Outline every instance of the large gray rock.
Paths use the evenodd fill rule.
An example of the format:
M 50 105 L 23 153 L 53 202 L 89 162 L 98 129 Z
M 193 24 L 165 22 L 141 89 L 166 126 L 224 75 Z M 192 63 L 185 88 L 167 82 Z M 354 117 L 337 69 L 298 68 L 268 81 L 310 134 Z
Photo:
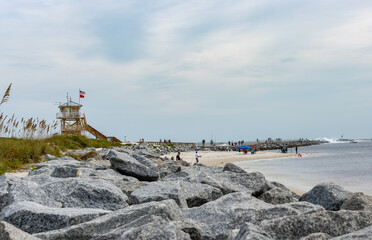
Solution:
M 127 153 L 123 152 L 119 152 L 112 149 L 105 158 L 109 159 L 113 167 L 122 174 L 135 177 L 143 181 L 154 181 L 159 178 L 159 174 L 157 164 L 156 164 L 142 156 L 138 155 L 131 155 Z
M 141 232 L 142 230 L 146 231 L 158 227 L 156 235 L 160 237 L 156 239 L 167 239 L 161 237 L 164 232 L 164 236 L 180 236 L 182 240 L 185 236 L 178 231 L 174 224 L 178 226 L 178 228 L 189 235 L 191 239 L 200 239 L 200 229 L 195 225 L 187 221 L 182 215 L 178 206 L 174 200 L 165 200 L 167 201 L 156 202 L 152 202 L 136 205 L 110 213 L 90 221 L 62 229 L 43 233 L 36 234 L 33 236 L 43 239 L 53 240 L 58 239 L 136 239 L 136 236 L 148 236 L 146 232 Z M 160 228 L 167 225 L 171 227 L 164 229 Z M 156 222 L 160 223 L 157 226 Z
M 228 171 L 238 173 L 246 173 L 246 171 L 242 168 L 232 163 L 229 163 L 225 164 L 225 165 L 223 169 L 223 171 Z
M 372 212 L 362 212 L 341 210 L 336 212 L 332 211 L 321 211 L 293 216 L 287 216 L 279 218 L 262 221 L 260 225 L 262 229 L 276 239 L 298 239 L 314 233 L 326 233 L 333 237 L 342 235 L 356 231 L 366 227 L 372 224 Z
M 50 196 L 42 189 L 41 185 L 35 182 L 31 181 L 27 179 L 23 179 L 19 182 L 14 183 L 9 189 L 9 191 L 8 204 L 9 204 L 20 201 L 32 201 L 40 204 L 43 205 L 51 207 L 62 207 L 61 203 L 55 200 L 54 196 L 50 195 Z
M 62 228 L 88 221 L 110 212 L 105 210 L 98 209 L 76 208 L 51 208 L 32 202 L 18 202 L 8 206 L 1 211 L 0 216 L 0 220 L 10 223 L 26 232 L 31 234 L 53 230 Z
M 292 195 L 293 199 L 297 200 L 302 196 L 300 196 L 286 187 L 286 186 L 278 182 L 272 181 L 274 182 L 268 182 L 267 180 L 266 185 L 266 191 L 268 191 L 272 189 L 277 187 L 287 191 L 290 191 Z
M 51 178 L 50 177 L 45 179 L 44 184 L 41 184 L 42 181 L 35 182 L 25 179 L 12 185 L 9 189 L 9 203 L 21 201 L 32 201 L 45 206 L 54 207 L 69 207 L 92 208 L 98 208 L 108 210 L 114 210 L 126 207 L 128 206 L 127 201 L 128 198 L 121 190 L 111 183 L 103 180 L 95 179 L 81 179 L 69 178 L 65 179 Z
M 275 204 L 280 204 L 294 202 L 295 200 L 293 197 L 292 192 L 278 187 L 275 187 L 270 190 L 265 192 L 261 195 L 258 198 L 268 203 Z
M 296 208 L 294 207 L 296 203 L 278 205 L 274 205 L 266 203 L 253 197 L 248 192 L 240 192 L 228 194 L 214 201 L 205 204 L 201 206 L 187 209 L 182 209 L 182 213 L 200 227 L 202 231 L 202 235 L 203 239 L 226 239 L 232 236 L 234 229 L 239 229 L 244 223 L 249 222 L 254 224 L 258 224 L 262 221 L 268 219 L 272 219 L 290 215 L 298 215 L 310 211 L 312 212 L 325 210 L 322 207 L 307 203 Z
M 227 172 L 217 173 L 211 176 L 204 179 L 201 183 L 205 183 L 218 188 L 225 194 L 236 192 L 250 192 L 255 196 L 259 196 L 264 192 L 265 188 L 265 180 L 264 176 L 260 173 L 256 172 L 250 173 L 237 173 L 231 172 L 225 171 Z
M 335 210 L 335 211 L 339 210 L 341 206 L 346 199 L 349 192 L 344 189 L 340 186 L 332 183 L 322 183 L 316 186 L 308 192 L 301 196 L 300 201 L 306 201 L 314 204 L 318 204 L 324 207 L 325 209 L 330 210 Z
M 250 173 L 238 173 L 227 171 L 223 172 L 223 168 L 219 167 L 194 166 L 183 169 L 182 171 L 168 176 L 163 179 L 165 181 L 184 181 L 192 183 L 201 183 L 210 185 L 219 189 L 225 194 L 236 192 L 247 192 L 251 193 L 256 196 L 261 195 L 264 191 L 266 182 L 264 176 L 260 173 L 256 172 Z
M 39 238 L 34 237 L 31 235 L 25 232 L 6 222 L 2 221 L 0 223 L 0 239 L 3 240 L 38 240 Z
M 357 193 L 349 193 L 346 200 L 345 199 L 342 205 L 341 204 L 341 209 L 348 210 L 354 210 L 358 211 L 359 210 L 368 211 L 372 211 L 372 197 L 370 196 L 364 195 L 363 193 L 359 192 Z
M 49 195 L 53 195 L 56 200 L 62 203 L 63 208 L 64 207 L 98 208 L 108 210 L 116 210 L 122 208 L 124 208 L 128 206 L 127 202 L 128 198 L 121 190 L 111 183 L 103 180 L 95 179 L 69 179 L 65 181 L 60 181 L 52 183 L 42 186 L 42 187 Z
M 46 162 L 40 163 L 36 165 L 37 169 L 29 172 L 29 176 L 50 176 L 59 178 L 76 177 L 89 177 L 90 174 L 94 173 L 98 170 L 106 170 L 110 169 L 111 165 L 110 161 L 104 160 L 100 160 L 92 159 L 85 161 L 77 161 L 73 159 L 69 160 L 64 160 L 56 159 Z
M 137 204 L 154 201 L 160 201 L 165 200 L 172 199 L 182 208 L 186 208 L 187 204 L 185 194 L 179 182 L 153 182 L 147 184 L 131 193 L 131 199 L 133 204 Z
M 105 170 L 97 170 L 93 172 L 91 172 L 89 176 L 85 176 L 92 179 L 99 179 L 104 180 L 110 182 L 120 189 L 121 189 L 124 194 L 128 197 L 127 203 L 131 205 L 132 204 L 131 199 L 131 193 L 144 185 L 147 182 L 141 182 L 136 178 L 128 176 L 125 176 L 117 172 L 112 169 L 107 169 Z
M 215 200 L 223 196 L 222 192 L 217 188 L 210 186 L 206 184 L 194 183 L 184 182 L 180 182 L 181 188 L 183 189 L 186 200 L 188 207 L 196 207 Z
M 358 231 L 354 232 L 344 235 L 337 237 L 331 239 L 333 240 L 368 240 L 372 239 L 372 226 L 370 226 L 365 228 L 364 228 Z
M 176 181 L 172 182 L 168 181 L 162 182 L 154 182 L 148 183 L 144 186 L 133 191 L 130 198 L 133 204 L 136 204 L 153 201 L 160 201 L 168 199 L 172 199 L 176 201 L 178 205 L 182 208 L 199 206 L 206 203 L 217 199 L 222 196 L 222 192 L 218 189 L 210 186 L 206 184 L 183 182 L 184 181 Z

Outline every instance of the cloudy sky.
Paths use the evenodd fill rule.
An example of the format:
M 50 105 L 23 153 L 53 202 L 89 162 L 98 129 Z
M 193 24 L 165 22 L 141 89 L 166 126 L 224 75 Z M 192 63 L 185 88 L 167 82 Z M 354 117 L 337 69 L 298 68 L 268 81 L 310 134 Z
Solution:
M 5 91 L 9 83 L 13 83 L 10 101 L 2 105 L 0 110 L 9 114 L 15 113 L 20 116 L 33 116 L 53 121 L 58 110 L 56 103 L 65 101 L 67 92 L 77 101 L 79 88 L 86 92 L 86 98 L 81 101 L 89 123 L 106 134 L 131 140 L 142 138 L 146 140 L 170 139 L 174 141 L 227 140 L 250 140 L 281 137 L 286 139 L 328 137 L 372 138 L 372 2 L 368 0 L 303 0 L 254 1 L 240 0 L 227 1 L 183 0 L 124 0 L 80 0 L 13 0 L 0 2 L 0 91 Z

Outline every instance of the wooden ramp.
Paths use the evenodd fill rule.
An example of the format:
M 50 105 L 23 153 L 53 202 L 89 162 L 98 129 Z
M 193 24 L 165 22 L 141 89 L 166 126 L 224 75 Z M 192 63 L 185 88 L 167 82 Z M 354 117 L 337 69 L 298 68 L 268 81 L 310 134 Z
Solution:
M 103 134 L 90 125 L 88 124 L 85 125 L 85 130 L 92 134 L 94 136 L 98 139 L 102 139 L 112 142 L 122 143 L 121 142 L 118 138 L 114 137 L 108 137 Z
M 85 125 L 85 130 L 92 134 L 94 136 L 98 139 L 103 139 L 107 140 L 107 137 L 103 134 L 88 124 Z
M 114 137 L 108 137 L 103 134 L 93 127 L 91 125 L 87 124 L 86 119 L 84 114 L 85 130 L 87 131 L 92 134 L 92 135 L 96 137 L 96 139 L 102 139 L 112 142 L 122 143 L 121 142 L 118 138 Z

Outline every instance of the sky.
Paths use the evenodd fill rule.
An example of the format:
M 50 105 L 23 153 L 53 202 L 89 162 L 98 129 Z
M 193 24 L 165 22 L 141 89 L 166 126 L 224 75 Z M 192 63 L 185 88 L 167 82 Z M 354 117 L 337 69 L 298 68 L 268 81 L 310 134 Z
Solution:
M 103 1 L 95 0 L 15 0 L 0 2 L 0 94 L 5 91 L 9 84 L 13 83 L 10 100 L 0 107 L 0 111 L 24 117 L 37 117 L 51 121 L 55 120 L 59 102 L 65 102 L 67 92 L 75 102 L 79 102 L 79 89 L 86 91 L 86 97 L 81 101 L 88 123 L 106 135 L 128 140 L 144 139 L 155 141 L 162 139 L 193 142 L 202 140 L 229 141 L 265 139 L 269 137 L 287 139 L 329 137 L 372 138 L 372 1 L 368 0 L 268 0 L 257 1 L 235 0 L 230 1 L 184 0 L 107 0 Z

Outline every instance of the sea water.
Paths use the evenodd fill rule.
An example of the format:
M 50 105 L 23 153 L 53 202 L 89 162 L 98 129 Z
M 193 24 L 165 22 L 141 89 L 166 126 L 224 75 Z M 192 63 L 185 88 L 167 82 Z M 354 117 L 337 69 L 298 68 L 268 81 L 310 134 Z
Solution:
M 336 143 L 324 144 L 298 148 L 299 153 L 303 154 L 303 157 L 286 158 L 261 160 L 236 163 L 250 172 L 257 171 L 262 172 L 269 181 L 278 181 L 290 187 L 297 188 L 298 190 L 307 191 L 316 185 L 323 182 L 332 182 L 337 184 L 352 192 L 364 192 L 365 194 L 372 195 L 372 141 L 360 141 L 357 143 Z M 296 152 L 293 148 L 287 152 Z

